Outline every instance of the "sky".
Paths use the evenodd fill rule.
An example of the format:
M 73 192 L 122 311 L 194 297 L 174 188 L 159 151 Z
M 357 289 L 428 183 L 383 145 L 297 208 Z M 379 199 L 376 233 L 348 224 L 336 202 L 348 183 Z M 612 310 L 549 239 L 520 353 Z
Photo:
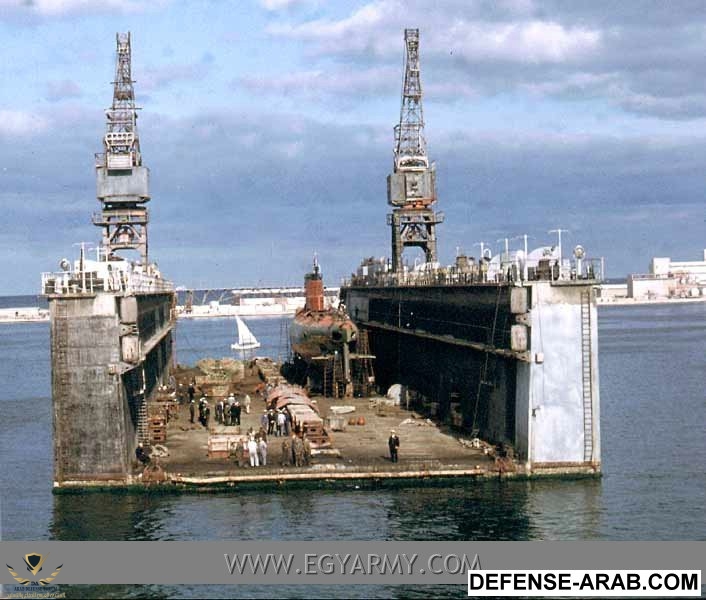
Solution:
M 430 158 L 437 163 L 437 209 L 446 215 L 438 230 L 440 262 L 450 264 L 458 251 L 478 256 L 480 241 L 499 253 L 506 238 L 528 234 L 530 247 L 556 243 L 549 229 L 564 228 L 563 247 L 584 246 L 589 257 L 604 257 L 610 278 L 647 270 L 653 255 L 700 261 L 706 244 L 706 4 L 700 0 L 667 1 L 463 0 L 373 0 L 329 2 L 317 0 L 0 0 L 0 206 L 4 211 L 0 233 L 0 257 L 6 266 L 0 294 L 38 294 L 41 271 L 56 271 L 61 257 L 76 258 L 78 242 L 97 243 L 101 237 L 90 216 L 101 208 L 95 197 L 94 152 L 101 152 L 106 110 L 112 100 L 116 32 L 132 32 L 132 62 L 143 163 L 151 169 L 150 256 L 176 285 L 198 288 L 301 284 L 316 252 L 328 286 L 336 286 L 367 256 L 390 256 L 386 178 L 392 168 L 393 127 L 399 119 L 405 27 L 419 28 L 426 139 Z

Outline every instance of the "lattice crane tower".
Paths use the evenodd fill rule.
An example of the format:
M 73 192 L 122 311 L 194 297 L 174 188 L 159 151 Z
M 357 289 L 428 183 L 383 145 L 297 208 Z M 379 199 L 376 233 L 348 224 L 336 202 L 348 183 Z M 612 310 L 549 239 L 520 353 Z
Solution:
M 402 256 L 405 246 L 421 247 L 425 254 L 426 262 L 437 262 L 436 225 L 443 222 L 443 213 L 435 213 L 431 207 L 436 200 L 435 181 L 435 165 L 429 161 L 426 148 L 422 102 L 422 88 L 420 74 L 419 45 L 419 29 L 405 29 L 405 69 L 399 125 L 394 128 L 395 141 L 393 173 L 388 176 L 388 204 L 396 208 L 386 217 L 392 231 L 392 266 L 395 273 L 403 270 Z
M 118 250 L 136 250 L 140 255 L 142 265 L 146 265 L 148 260 L 148 241 L 147 234 L 148 212 L 144 204 L 150 200 L 149 187 L 149 169 L 143 166 L 137 128 L 137 110 L 131 73 L 131 38 L 129 33 L 116 33 L 117 51 L 115 79 L 113 83 L 113 103 L 106 111 L 106 133 L 103 140 L 104 152 L 96 154 L 97 196 L 102 205 L 101 213 L 93 215 L 93 223 L 102 228 L 102 247 L 109 259 Z

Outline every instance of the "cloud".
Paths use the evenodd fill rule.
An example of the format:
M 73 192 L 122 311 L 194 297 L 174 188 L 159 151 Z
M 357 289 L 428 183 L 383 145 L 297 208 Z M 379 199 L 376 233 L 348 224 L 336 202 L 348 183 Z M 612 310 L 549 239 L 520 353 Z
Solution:
M 588 3 L 573 3 L 550 0 L 539 3 L 532 0 L 492 2 L 484 0 L 447 0 L 442 11 L 435 9 L 425 0 L 373 0 L 339 17 L 300 18 L 295 15 L 283 16 L 268 25 L 266 31 L 272 36 L 299 41 L 314 73 L 340 63 L 349 71 L 388 67 L 398 69 L 403 51 L 403 28 L 419 26 L 424 88 L 442 100 L 510 94 L 566 100 L 599 100 L 624 113 L 675 121 L 706 117 L 706 80 L 700 76 L 706 69 L 706 4 L 689 1 L 650 5 L 650 11 L 634 3 L 614 3 L 604 0 Z M 312 79 L 310 83 L 325 93 L 331 86 L 322 75 Z
M 336 68 L 326 70 L 322 69 L 289 73 L 279 77 L 245 76 L 233 82 L 233 87 L 237 89 L 241 85 L 249 89 L 263 93 L 283 95 L 300 94 L 315 98 L 322 95 L 330 95 L 338 98 L 352 96 L 358 98 L 362 95 L 372 95 L 382 93 L 388 93 L 399 90 L 399 70 L 391 67 L 381 67 L 368 69 L 358 69 L 353 71 Z
M 569 28 L 553 20 L 530 19 L 519 21 L 501 22 L 477 19 L 471 2 L 468 9 L 457 12 L 442 11 L 430 18 L 426 13 L 429 5 L 423 6 L 418 2 L 403 3 L 396 0 L 379 0 L 362 6 L 347 17 L 340 19 L 318 19 L 295 24 L 279 22 L 267 27 L 269 34 L 318 43 L 320 51 L 340 53 L 355 52 L 372 52 L 380 55 L 399 54 L 401 32 L 406 24 L 421 23 L 423 27 L 425 51 L 447 53 L 450 49 L 468 59 L 485 59 L 527 62 L 563 62 L 593 51 L 601 44 L 601 31 L 576 25 Z
M 458 22 L 452 25 L 442 39 L 437 31 L 431 38 L 430 50 L 451 47 L 462 57 L 468 60 L 495 60 L 519 63 L 561 63 L 575 60 L 595 52 L 601 45 L 602 35 L 600 31 L 577 26 L 565 27 L 556 22 L 550 21 L 531 20 L 526 22 L 495 24 L 480 22 Z
M 48 119 L 38 114 L 19 110 L 6 110 L 0 109 L 0 137 L 24 137 L 33 136 L 46 131 L 49 125 Z
M 140 0 L 3 0 L 0 10 L 0 18 L 4 15 L 34 16 L 48 18 L 82 14 L 117 13 L 136 13 L 161 7 L 166 5 L 172 0 L 151 0 L 147 2 Z
M 619 100 L 620 106 L 627 111 L 650 116 L 676 120 L 689 120 L 706 117 L 706 94 L 693 95 L 674 97 L 661 97 L 645 94 L 628 93 L 623 95 Z
M 272 35 L 320 43 L 320 51 L 325 52 L 330 49 L 339 52 L 343 50 L 361 51 L 367 49 L 371 49 L 379 53 L 389 48 L 385 37 L 377 38 L 371 35 L 379 26 L 384 26 L 386 22 L 397 11 L 398 7 L 397 2 L 375 2 L 363 6 L 347 18 L 337 20 L 327 19 L 318 19 L 298 24 L 284 23 L 271 24 L 266 30 Z
M 76 98 L 82 95 L 81 89 L 77 83 L 71 80 L 58 80 L 47 82 L 47 88 L 46 97 L 49 101 L 54 102 L 70 98 Z
M 319 0 L 260 0 L 260 5 L 264 7 L 268 11 L 272 12 L 290 9 L 296 6 L 308 3 L 309 4 L 313 4 L 318 3 Z
M 325 259 L 327 280 L 335 281 L 355 268 L 361 256 L 390 254 L 385 179 L 391 165 L 391 131 L 364 124 L 324 123 L 303 114 L 229 110 L 223 109 L 178 118 L 147 112 L 141 116 L 140 131 L 145 165 L 151 169 L 150 249 L 166 276 L 190 286 L 196 279 L 213 286 L 251 285 L 262 279 L 262 257 L 278 257 L 266 269 L 271 283 L 298 283 L 301 277 L 300 263 L 316 248 Z M 473 252 L 473 242 L 526 233 L 550 242 L 545 230 L 559 226 L 573 230 L 567 243 L 582 243 L 593 253 L 606 254 L 613 275 L 640 270 L 651 253 L 640 220 L 625 228 L 631 214 L 648 214 L 647 221 L 677 209 L 681 215 L 698 215 L 702 209 L 703 165 L 706 161 L 706 137 L 572 135 L 529 130 L 477 132 L 450 126 L 447 130 L 435 128 L 433 144 L 439 194 L 437 209 L 446 212 L 446 221 L 438 230 L 442 262 L 451 261 L 456 245 Z M 56 119 L 63 127 L 39 129 L 29 137 L 13 136 L 13 144 L 0 144 L 0 183 L 11 193 L 0 198 L 15 207 L 5 227 L 32 235 L 34 256 L 26 259 L 10 279 L 26 291 L 36 287 L 36 273 L 54 267 L 56 258 L 73 253 L 71 244 L 81 240 L 98 241 L 100 232 L 90 224 L 90 213 L 96 210 L 92 153 L 100 147 L 102 127 L 99 111 L 59 105 Z M 662 250 L 668 255 L 689 257 L 686 244 L 699 244 L 703 220 L 694 220 Z M 0 123 L 19 122 L 6 113 L 0 113 Z M 227 262 L 204 261 L 203 257 L 228 256 Z M 46 220 L 47 227 L 36 227 L 35 214 Z M 91 113 L 91 121 L 81 121 L 81 114 Z M 208 232 L 194 238 L 189 231 Z
M 183 64 L 173 64 L 150 67 L 144 69 L 136 76 L 140 78 L 138 82 L 139 89 L 148 92 L 165 88 L 176 82 L 183 81 L 198 81 L 204 79 L 208 72 L 212 66 L 214 60 L 212 54 L 206 53 L 200 62 Z

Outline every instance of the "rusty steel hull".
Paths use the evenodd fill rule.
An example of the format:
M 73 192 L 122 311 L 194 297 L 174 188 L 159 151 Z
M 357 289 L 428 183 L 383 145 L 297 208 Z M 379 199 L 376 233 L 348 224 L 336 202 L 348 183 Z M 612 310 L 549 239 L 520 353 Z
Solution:
M 305 309 L 298 312 L 295 316 L 290 328 L 290 339 L 292 350 L 304 360 L 308 360 L 314 357 L 329 355 L 340 349 L 343 344 L 347 344 L 355 340 L 357 336 L 357 327 L 344 313 L 332 309 L 324 311 L 309 311 Z

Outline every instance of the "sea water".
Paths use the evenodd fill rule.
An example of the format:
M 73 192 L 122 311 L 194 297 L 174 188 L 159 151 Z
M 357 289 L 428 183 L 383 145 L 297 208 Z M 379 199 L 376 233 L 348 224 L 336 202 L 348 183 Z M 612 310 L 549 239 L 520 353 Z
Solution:
M 1 537 L 6 540 L 582 540 L 706 540 L 704 509 L 706 438 L 704 431 L 706 363 L 706 303 L 599 308 L 599 354 L 603 477 L 598 480 L 493 481 L 473 482 L 442 488 L 411 487 L 370 491 L 349 486 L 332 491 L 239 492 L 208 495 L 163 495 L 92 494 L 80 496 L 52 496 L 52 430 L 48 323 L 0 324 L 0 448 L 1 452 L 0 489 Z M 455 586 L 438 586 L 431 590 L 415 587 L 368 586 L 339 588 L 328 586 L 123 586 L 65 586 L 68 597 L 233 597 L 250 596 L 327 597 L 333 595 L 372 597 L 462 597 L 466 591 Z M 230 346 L 235 337 L 235 320 L 223 318 L 207 320 L 179 320 L 176 334 L 178 363 L 190 364 L 203 357 L 233 356 Z M 257 353 L 275 358 L 286 355 L 287 318 L 244 319 L 262 345 Z

